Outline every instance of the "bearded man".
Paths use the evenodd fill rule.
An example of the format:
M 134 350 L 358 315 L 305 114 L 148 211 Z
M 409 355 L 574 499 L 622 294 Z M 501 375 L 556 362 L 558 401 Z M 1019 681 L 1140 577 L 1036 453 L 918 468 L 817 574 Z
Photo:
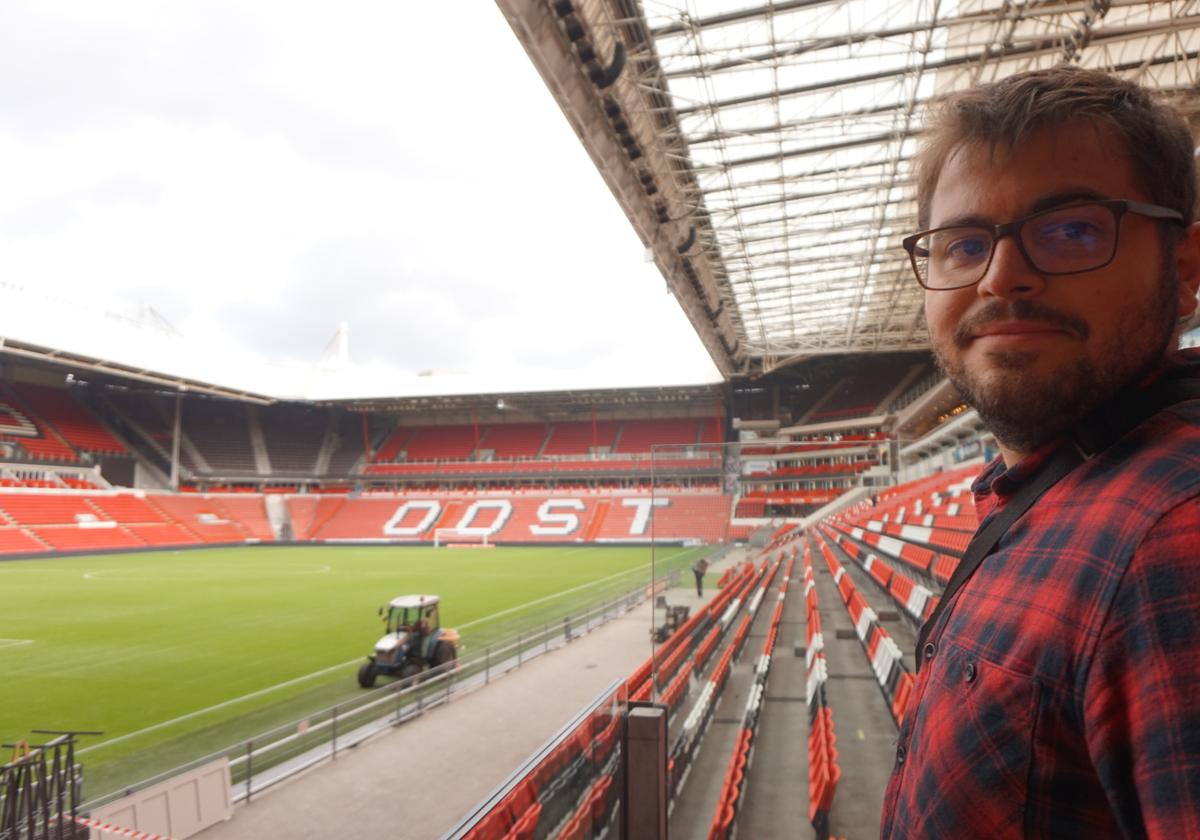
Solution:
M 1196 311 L 1200 269 L 1193 139 L 1183 118 L 1136 85 L 1096 71 L 1064 67 L 1023 74 L 952 96 L 931 115 L 917 165 L 919 232 L 905 239 L 916 280 L 925 288 L 925 316 L 938 364 L 996 437 L 1000 453 L 972 486 L 981 526 L 918 642 L 919 672 L 901 730 L 881 823 L 883 838 L 1200 838 L 1200 354 L 1177 351 L 1180 325 Z

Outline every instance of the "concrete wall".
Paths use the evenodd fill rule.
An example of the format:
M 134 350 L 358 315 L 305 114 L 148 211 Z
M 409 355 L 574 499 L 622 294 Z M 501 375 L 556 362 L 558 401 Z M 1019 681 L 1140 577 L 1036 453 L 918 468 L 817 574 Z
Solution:
M 227 759 L 223 758 L 98 808 L 91 814 L 91 819 L 123 829 L 168 836 L 177 840 L 184 840 L 211 826 L 228 819 L 233 814 L 230 794 L 231 778 Z M 93 828 L 89 840 L 114 840 L 127 834 Z

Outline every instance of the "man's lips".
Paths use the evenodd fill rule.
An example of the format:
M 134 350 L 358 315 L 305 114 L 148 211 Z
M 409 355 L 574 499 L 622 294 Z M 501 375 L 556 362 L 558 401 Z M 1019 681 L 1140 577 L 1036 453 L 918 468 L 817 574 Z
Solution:
M 988 323 L 972 331 L 971 337 L 975 339 L 986 338 L 1002 340 L 1028 340 L 1059 335 L 1067 336 L 1071 333 L 1062 326 L 1034 321 L 1002 321 Z
M 1033 301 L 1021 299 L 1014 301 L 991 301 L 960 321 L 953 331 L 953 342 L 962 350 L 979 340 L 984 346 L 1002 347 L 1008 345 L 1017 348 L 1044 341 L 1056 341 L 1064 338 L 1087 341 L 1090 331 L 1088 323 L 1079 317 Z

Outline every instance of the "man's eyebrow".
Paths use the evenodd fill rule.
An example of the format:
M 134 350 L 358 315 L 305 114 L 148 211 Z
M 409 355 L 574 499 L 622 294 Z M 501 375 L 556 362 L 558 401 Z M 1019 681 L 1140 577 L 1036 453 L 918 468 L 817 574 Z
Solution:
M 1022 218 L 1045 210 L 1079 201 L 1107 200 L 1111 197 L 1092 189 L 1083 187 L 1079 187 L 1040 197 L 1025 208 L 1018 218 Z M 976 213 L 969 213 L 948 218 L 933 226 L 937 228 L 956 226 L 979 226 L 990 227 L 998 222 L 994 220 Z
M 1080 187 L 1057 193 L 1039 198 L 1026 208 L 1024 215 L 1029 215 L 1059 206 L 1079 201 L 1107 200 L 1111 197 L 1092 189 Z

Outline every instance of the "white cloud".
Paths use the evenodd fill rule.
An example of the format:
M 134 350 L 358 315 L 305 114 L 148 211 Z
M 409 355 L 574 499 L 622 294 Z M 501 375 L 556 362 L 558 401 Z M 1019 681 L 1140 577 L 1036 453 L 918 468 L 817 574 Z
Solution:
M 185 333 L 189 353 L 207 353 L 209 369 L 230 372 L 222 383 L 273 393 L 364 388 L 402 395 L 435 381 L 415 374 L 429 368 L 458 368 L 480 391 L 686 383 L 717 380 L 717 372 L 613 199 L 498 11 L 489 4 L 283 3 L 9 3 L 0 12 L 0 260 L 0 275 L 37 293 L 70 298 L 93 310 L 153 305 Z M 337 383 L 306 373 L 342 320 L 350 324 L 352 366 Z M 136 356 L 150 345 L 94 334 L 98 327 L 66 334 L 60 344 L 85 353 L 93 344 Z M 21 324 L 0 316 L 2 334 L 20 338 Z

